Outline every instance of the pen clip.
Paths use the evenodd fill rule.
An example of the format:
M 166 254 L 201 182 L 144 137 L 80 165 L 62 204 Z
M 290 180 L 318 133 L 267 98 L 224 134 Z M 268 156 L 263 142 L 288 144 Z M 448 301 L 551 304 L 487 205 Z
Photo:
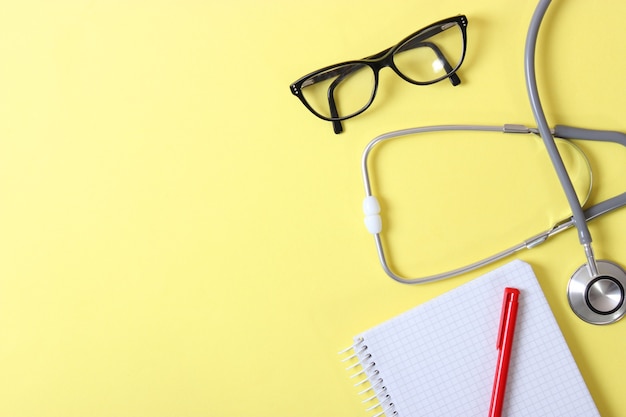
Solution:
M 508 315 L 509 315 L 512 304 L 517 302 L 520 292 L 517 288 L 506 287 L 504 290 L 504 294 L 499 329 L 496 343 L 496 347 L 498 350 L 501 349 Z

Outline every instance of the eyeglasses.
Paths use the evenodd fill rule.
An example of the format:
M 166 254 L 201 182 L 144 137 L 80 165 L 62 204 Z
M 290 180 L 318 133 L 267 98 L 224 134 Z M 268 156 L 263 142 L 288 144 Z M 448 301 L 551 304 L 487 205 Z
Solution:
M 364 59 L 344 62 L 323 68 L 304 76 L 291 85 L 291 90 L 313 114 L 322 119 L 333 123 L 334 130 L 337 134 L 343 131 L 341 121 L 351 118 L 363 112 L 373 103 L 377 90 L 380 70 L 386 67 L 391 67 L 395 73 L 408 82 L 417 85 L 428 85 L 449 78 L 453 86 L 461 84 L 456 72 L 461 65 L 465 55 L 467 18 L 463 14 L 436 22 L 410 35 L 394 46 Z

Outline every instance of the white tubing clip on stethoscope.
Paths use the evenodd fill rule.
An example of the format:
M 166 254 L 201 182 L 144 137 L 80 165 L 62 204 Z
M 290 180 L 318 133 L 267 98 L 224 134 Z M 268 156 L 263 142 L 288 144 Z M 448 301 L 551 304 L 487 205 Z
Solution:
M 626 271 L 615 263 L 605 260 L 596 260 L 591 245 L 592 241 L 587 222 L 626 205 L 626 192 L 583 210 L 555 143 L 554 138 L 612 142 L 626 146 L 626 134 L 619 132 L 584 129 L 558 125 L 552 131 L 547 122 L 539 98 L 534 65 L 537 36 L 541 22 L 551 0 L 541 0 L 532 18 L 527 37 L 525 52 L 525 73 L 530 102 L 537 125 L 536 129 L 518 125 L 493 126 L 449 125 L 414 128 L 387 133 L 373 139 L 364 150 L 361 163 L 366 196 L 363 203 L 366 228 L 373 234 L 380 262 L 385 272 L 396 281 L 407 284 L 417 284 L 431 282 L 456 276 L 490 264 L 524 249 L 530 249 L 542 243 L 552 236 L 572 227 L 577 229 L 580 242 L 584 249 L 587 262 L 574 272 L 568 284 L 567 293 L 570 306 L 577 316 L 588 323 L 597 324 L 610 324 L 622 318 L 626 312 L 625 292 L 626 284 Z M 517 245 L 484 259 L 451 271 L 419 278 L 408 278 L 400 276 L 392 270 L 387 261 L 381 237 L 382 227 L 379 201 L 372 195 L 368 165 L 368 157 L 375 146 L 391 139 L 421 133 L 443 131 L 501 131 L 505 133 L 533 133 L 541 136 L 568 201 L 573 216 L 557 223 L 552 228 L 534 236 Z

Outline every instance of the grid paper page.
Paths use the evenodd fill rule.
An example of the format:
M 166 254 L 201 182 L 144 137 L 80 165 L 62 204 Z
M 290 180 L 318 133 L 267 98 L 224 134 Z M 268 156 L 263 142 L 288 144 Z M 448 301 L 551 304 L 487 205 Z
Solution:
M 361 337 L 368 350 L 360 355 L 362 360 L 369 353 L 387 389 L 399 417 L 432 416 L 486 416 L 488 412 L 497 358 L 496 339 L 499 326 L 504 287 L 514 287 L 520 290 L 519 307 L 503 412 L 503 416 L 600 416 L 530 266 L 522 261 L 517 260 L 440 296 L 355 337 L 355 344 Z

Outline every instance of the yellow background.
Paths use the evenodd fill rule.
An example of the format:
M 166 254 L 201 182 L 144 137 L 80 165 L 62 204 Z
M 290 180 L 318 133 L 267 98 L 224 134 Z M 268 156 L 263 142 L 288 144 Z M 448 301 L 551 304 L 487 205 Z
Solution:
M 282 0 L 255 1 L 29 0 L 3 3 L 0 26 L 0 416 L 367 416 L 336 353 L 349 344 L 353 335 L 496 267 L 492 266 L 445 282 L 413 287 L 393 283 L 380 269 L 372 240 L 362 225 L 360 155 L 366 143 L 380 133 L 407 127 L 455 123 L 491 124 L 534 123 L 524 85 L 523 46 L 536 1 L 336 1 L 298 2 Z M 395 155 L 380 152 L 375 167 L 381 176 L 415 157 L 465 169 L 460 161 L 475 161 L 462 198 L 448 201 L 428 215 L 388 212 L 389 234 L 402 267 L 414 275 L 455 267 L 460 258 L 474 259 L 487 250 L 519 242 L 568 213 L 541 144 L 528 135 L 510 140 L 496 134 L 496 141 L 443 139 L 439 147 L 413 140 Z M 545 19 L 538 48 L 539 84 L 549 123 L 626 131 L 623 1 L 555 0 Z M 345 132 L 334 136 L 330 123 L 314 118 L 289 91 L 289 83 L 319 67 L 376 53 L 431 22 L 461 13 L 468 15 L 468 48 L 457 88 L 445 82 L 426 87 L 408 85 L 387 69 L 381 73 L 379 96 L 367 113 L 345 122 Z M 626 320 L 604 327 L 585 324 L 570 311 L 565 295 L 569 275 L 585 261 L 574 231 L 568 231 L 545 245 L 517 256 L 532 265 L 602 416 L 625 416 Z M 581 143 L 595 170 L 592 203 L 624 191 L 626 151 L 614 145 Z M 417 162 L 425 171 L 406 178 L 403 188 L 381 188 L 388 206 L 433 208 L 450 190 L 433 184 L 448 177 Z M 620 210 L 592 223 L 596 255 L 626 265 L 626 210 Z M 424 236 L 392 234 L 405 228 L 423 229 Z M 500 234 L 501 224 L 514 229 Z

